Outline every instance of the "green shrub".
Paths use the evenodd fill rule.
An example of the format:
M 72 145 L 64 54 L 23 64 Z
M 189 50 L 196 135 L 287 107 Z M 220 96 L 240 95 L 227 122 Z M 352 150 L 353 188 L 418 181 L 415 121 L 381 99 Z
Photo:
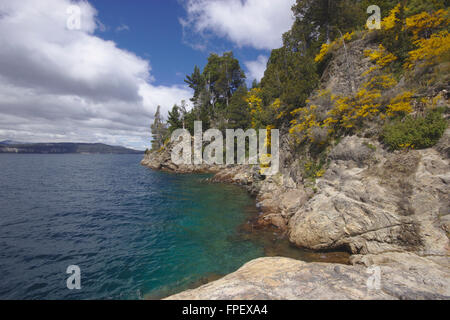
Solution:
M 416 149 L 421 149 L 431 147 L 438 142 L 447 127 L 447 121 L 442 116 L 443 110 L 436 109 L 431 111 L 424 117 L 416 117 L 408 116 L 401 120 L 395 120 L 385 125 L 382 136 L 384 143 L 394 150 L 411 148 Z
M 315 180 L 317 178 L 318 178 L 322 177 L 325 172 L 324 163 L 321 159 L 318 163 L 313 161 L 306 161 L 303 166 L 304 170 L 303 174 L 304 178 Z

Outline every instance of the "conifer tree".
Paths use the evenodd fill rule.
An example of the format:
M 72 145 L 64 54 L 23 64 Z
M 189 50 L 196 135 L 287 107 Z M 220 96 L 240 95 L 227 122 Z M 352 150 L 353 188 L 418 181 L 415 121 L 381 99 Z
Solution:
M 181 118 L 181 116 L 180 107 L 179 107 L 175 104 L 172 109 L 172 110 L 168 112 L 168 118 L 167 122 L 169 126 L 168 130 L 171 133 L 177 129 L 179 129 L 183 127 L 183 122 Z
M 153 151 L 158 150 L 164 145 L 164 139 L 167 133 L 167 129 L 165 124 L 164 124 L 162 119 L 160 110 L 161 108 L 162 107 L 158 106 L 154 117 L 154 121 L 152 125 L 151 124 L 152 140 L 152 149 Z

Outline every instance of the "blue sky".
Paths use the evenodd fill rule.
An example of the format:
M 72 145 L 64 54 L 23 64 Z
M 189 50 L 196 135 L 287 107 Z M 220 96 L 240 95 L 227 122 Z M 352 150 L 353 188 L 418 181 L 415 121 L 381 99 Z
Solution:
M 178 102 L 191 99 L 192 92 L 184 82 L 186 75 L 192 73 L 195 65 L 204 66 L 211 51 L 219 54 L 232 50 L 246 72 L 248 81 L 262 78 L 271 49 L 280 47 L 282 34 L 290 29 L 293 21 L 291 7 L 296 0 L 66 0 L 0 0 L 0 92 L 0 141 L 7 140 L 30 142 L 98 142 L 141 149 L 147 148 L 151 142 L 150 125 L 159 104 L 164 115 Z
M 185 40 L 183 36 L 183 29 L 178 19 L 186 17 L 186 11 L 181 1 L 173 0 L 152 0 L 148 1 L 140 0 L 129 1 L 119 0 L 90 0 L 91 4 L 98 10 L 99 21 L 104 25 L 104 29 L 98 29 L 95 34 L 103 39 L 115 41 L 119 47 L 133 52 L 142 57 L 151 60 L 152 73 L 157 83 L 163 85 L 182 84 L 187 74 L 191 74 L 195 65 L 202 67 L 206 64 L 207 58 L 210 52 L 221 53 L 231 50 L 239 60 L 245 69 L 243 62 L 257 60 L 259 55 L 270 56 L 270 49 L 255 49 L 250 46 L 240 47 L 224 37 L 215 37 L 209 41 L 207 48 L 200 50 L 192 48 Z

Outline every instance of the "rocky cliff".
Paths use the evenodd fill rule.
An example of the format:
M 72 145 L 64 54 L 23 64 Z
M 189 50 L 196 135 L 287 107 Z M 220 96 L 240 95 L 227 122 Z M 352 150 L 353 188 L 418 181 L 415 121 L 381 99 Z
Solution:
M 316 250 L 344 249 L 353 254 L 350 266 L 334 264 L 309 263 L 283 258 L 263 258 L 250 262 L 234 273 L 208 285 L 170 297 L 172 299 L 419 299 L 450 298 L 450 209 L 450 169 L 449 165 L 450 133 L 448 129 L 437 145 L 432 148 L 417 150 L 390 151 L 372 135 L 377 128 L 368 124 L 366 130 L 337 140 L 325 153 L 326 170 L 312 180 L 302 172 L 301 159 L 309 150 L 296 150 L 288 133 L 281 134 L 280 173 L 267 178 L 261 177 L 258 166 L 216 166 L 212 167 L 176 166 L 170 162 L 170 146 L 159 152 L 146 155 L 142 163 L 154 169 L 184 173 L 204 171 L 216 172 L 211 181 L 240 184 L 254 195 L 261 213 L 257 220 L 257 225 L 277 227 L 295 246 Z M 366 38 L 355 42 L 336 54 L 324 75 L 321 87 L 335 94 L 345 94 L 365 81 L 364 76 L 352 78 L 352 74 L 362 74 L 370 68 L 370 61 L 362 53 L 370 44 Z M 381 290 L 370 291 L 365 284 L 368 278 L 367 269 L 371 266 L 381 267 Z M 428 88 L 432 95 L 437 95 L 433 88 Z M 405 86 L 405 82 L 400 80 L 398 87 Z M 448 99 L 441 102 L 448 107 Z
M 284 232 L 291 242 L 297 246 L 316 250 L 345 249 L 352 253 L 351 266 L 333 264 L 307 263 L 285 258 L 265 258 L 252 261 L 234 273 L 210 284 L 170 297 L 170 299 L 433 299 L 450 297 L 450 248 L 449 244 L 450 218 L 449 204 L 450 174 L 448 157 L 450 132 L 449 130 L 435 148 L 392 153 L 386 150 L 378 142 L 356 136 L 346 137 L 330 151 L 330 163 L 324 175 L 317 180 L 314 187 L 305 187 L 301 177 L 295 177 L 293 167 L 285 163 L 280 174 L 264 179 L 259 175 L 257 167 L 239 166 L 206 168 L 217 173 L 210 181 L 240 184 L 255 196 L 261 213 L 256 222 L 263 226 L 274 226 Z M 371 266 L 379 266 L 381 271 L 381 290 L 368 290 L 366 284 L 369 275 L 366 268 Z M 201 168 L 176 168 L 167 163 L 161 165 L 153 164 L 152 168 L 171 170 L 178 172 L 200 172 Z M 149 154 L 143 164 L 147 165 L 154 158 Z M 287 152 L 283 152 L 282 161 L 292 156 Z

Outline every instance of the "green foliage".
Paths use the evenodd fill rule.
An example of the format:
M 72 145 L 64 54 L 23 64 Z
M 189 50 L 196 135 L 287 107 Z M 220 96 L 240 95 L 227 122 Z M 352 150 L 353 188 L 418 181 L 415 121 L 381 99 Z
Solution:
M 270 105 L 275 99 L 280 98 L 282 107 L 280 111 L 287 115 L 286 120 L 289 120 L 291 111 L 305 104 L 306 99 L 317 86 L 319 78 L 316 72 L 315 64 L 312 57 L 303 55 L 301 52 L 293 52 L 284 47 L 279 49 L 273 50 L 268 62 L 267 69 L 261 83 L 263 103 L 266 106 Z
M 157 108 L 157 112 L 155 113 L 154 120 L 153 124 L 151 125 L 152 139 L 151 143 L 152 145 L 152 151 L 155 151 L 160 149 L 164 144 L 164 140 L 167 134 L 167 128 L 162 119 L 160 110 L 161 108 L 159 105 Z
M 318 178 L 322 177 L 325 172 L 324 165 L 325 165 L 324 161 L 315 162 L 315 161 L 310 160 L 305 162 L 303 166 L 304 170 L 304 176 L 305 178 L 314 180 Z
M 425 117 L 421 116 L 415 118 L 411 116 L 407 116 L 402 120 L 398 119 L 386 124 L 383 130 L 382 136 L 384 143 L 394 150 L 411 148 L 414 149 L 421 149 L 430 147 L 436 144 L 439 140 L 447 127 L 447 121 L 442 116 L 442 110 L 434 109 L 436 110 L 429 111 Z
M 228 106 L 229 104 L 229 100 L 233 94 L 240 86 L 244 84 L 245 75 L 239 64 L 239 60 L 235 59 L 232 52 L 225 52 L 222 57 L 216 54 L 211 54 L 208 59 L 208 62 L 203 71 L 203 78 L 206 83 L 206 90 L 210 95 L 213 108 Z
M 183 122 L 181 118 L 180 108 L 176 105 L 175 104 L 171 111 L 170 110 L 168 114 L 168 118 L 167 122 L 169 126 L 169 132 L 171 133 L 177 129 L 182 128 L 183 126 Z
M 408 16 L 414 15 L 424 11 L 429 12 L 431 12 L 436 11 L 440 9 L 444 9 L 448 8 L 449 4 L 448 5 L 448 0 L 408 0 L 407 3 L 408 10 L 407 12 Z
M 241 96 L 246 93 L 245 82 L 245 74 L 241 68 L 238 60 L 234 56 L 232 52 L 226 52 L 221 56 L 214 53 L 208 57 L 208 62 L 202 72 L 199 67 L 195 66 L 194 71 L 191 75 L 187 76 L 185 82 L 194 90 L 194 94 L 191 100 L 194 105 L 192 110 L 184 115 L 185 126 L 192 134 L 194 127 L 194 121 L 202 121 L 203 129 L 206 130 L 212 126 L 223 129 L 230 120 L 228 117 L 234 117 L 233 120 L 236 120 L 238 107 L 243 105 L 237 96 L 232 104 L 234 94 L 238 91 Z
M 245 130 L 251 126 L 251 117 L 249 108 L 246 100 L 247 96 L 247 90 L 246 85 L 242 86 L 235 92 L 230 101 L 229 107 L 227 108 L 228 128 L 233 129 L 240 129 L 240 128 Z
M 297 18 L 291 30 L 284 35 L 285 46 L 297 49 L 296 51 L 305 51 L 309 49 L 316 51 L 319 49 L 321 44 L 339 37 L 343 34 L 349 31 L 353 31 L 361 27 L 366 23 L 367 17 L 366 10 L 369 5 L 359 0 L 342 0 L 338 1 L 332 0 L 297 0 L 296 4 L 293 8 L 293 13 Z
M 363 144 L 367 147 L 373 151 L 376 151 L 377 150 L 376 146 L 370 143 L 364 142 Z
M 187 83 L 190 88 L 194 90 L 194 94 L 192 99 L 190 100 L 194 102 L 198 99 L 201 92 L 205 84 L 204 79 L 198 66 L 194 66 L 194 71 L 192 75 L 186 77 L 185 82 L 186 83 Z
M 307 156 L 315 160 L 305 164 L 305 175 L 314 179 L 320 176 L 326 163 L 318 156 L 326 153 L 326 148 L 333 139 L 339 139 L 343 134 L 363 130 L 369 120 L 375 124 L 378 131 L 386 121 L 391 121 L 383 129 L 382 139 L 393 149 L 429 147 L 437 142 L 447 124 L 438 111 L 430 111 L 425 117 L 414 117 L 406 115 L 422 109 L 417 107 L 416 90 L 406 81 L 405 90 L 397 90 L 395 97 L 389 100 L 386 92 L 395 88 L 402 78 L 407 80 L 414 74 L 405 67 L 411 65 L 411 71 L 421 62 L 427 67 L 442 64 L 428 75 L 414 78 L 415 83 L 424 82 L 424 87 L 438 83 L 432 76 L 439 75 L 441 84 L 447 83 L 445 68 L 441 62 L 448 60 L 447 40 L 448 32 L 438 43 L 433 36 L 448 30 L 448 0 L 297 0 L 292 9 L 295 19 L 292 28 L 283 35 L 283 47 L 272 50 L 263 79 L 259 82 L 253 81 L 251 91 L 246 88 L 244 73 L 232 52 L 226 52 L 222 55 L 211 54 L 203 71 L 197 65 L 185 81 L 194 92 L 192 99 L 193 108 L 188 112 L 182 107 L 173 106 L 168 118 L 169 132 L 184 127 L 193 134 L 195 121 L 202 121 L 204 131 L 211 127 L 221 129 L 236 129 L 288 128 L 298 138 L 297 144 L 307 147 Z M 344 97 L 331 92 L 313 95 L 334 53 L 345 46 L 350 49 L 350 42 L 361 38 L 378 45 L 377 49 L 364 52 L 374 64 L 369 71 L 361 75 L 346 74 L 349 78 L 370 75 L 367 81 L 358 88 L 352 88 L 353 94 Z M 369 31 L 365 25 L 369 16 L 366 11 L 369 5 L 378 5 L 381 9 L 382 29 Z M 159 131 L 165 132 L 160 120 L 159 124 L 155 123 L 154 142 L 161 141 Z M 375 149 L 373 145 L 367 144 L 368 148 Z

